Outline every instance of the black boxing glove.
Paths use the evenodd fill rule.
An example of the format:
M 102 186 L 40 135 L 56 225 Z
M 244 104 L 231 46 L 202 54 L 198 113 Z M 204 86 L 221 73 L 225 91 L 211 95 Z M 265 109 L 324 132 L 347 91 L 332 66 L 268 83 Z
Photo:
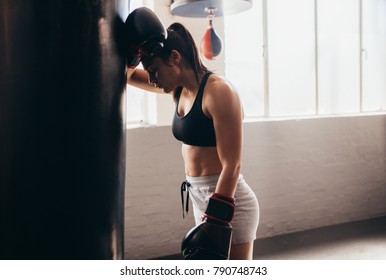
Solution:
M 153 11 L 145 7 L 140 8 L 136 9 L 130 13 L 125 22 L 125 26 L 127 53 L 126 57 L 127 61 L 127 66 L 130 68 L 135 68 L 144 56 L 153 56 L 158 50 L 162 48 L 167 34 L 164 26 L 160 20 Z
M 214 193 L 210 198 L 208 206 L 204 216 L 204 220 L 202 223 L 190 230 L 184 238 L 181 245 L 181 250 L 183 257 L 187 260 L 224 260 L 229 259 L 230 248 L 232 235 L 232 227 L 230 223 L 234 214 L 235 203 L 233 198 Z

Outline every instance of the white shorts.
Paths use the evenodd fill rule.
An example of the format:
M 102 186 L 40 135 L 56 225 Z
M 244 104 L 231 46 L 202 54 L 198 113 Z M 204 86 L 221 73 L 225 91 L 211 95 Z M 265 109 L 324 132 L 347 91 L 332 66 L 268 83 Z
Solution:
M 237 187 L 235 195 L 236 206 L 234 216 L 231 224 L 233 228 L 232 244 L 236 244 L 247 243 L 256 239 L 256 233 L 259 221 L 259 206 L 255 194 L 240 174 L 237 183 Z M 193 177 L 187 176 L 186 179 L 190 184 L 189 188 L 190 198 L 193 204 L 193 209 L 196 225 L 201 223 L 208 204 L 209 198 L 215 190 L 219 175 L 211 175 L 213 176 Z

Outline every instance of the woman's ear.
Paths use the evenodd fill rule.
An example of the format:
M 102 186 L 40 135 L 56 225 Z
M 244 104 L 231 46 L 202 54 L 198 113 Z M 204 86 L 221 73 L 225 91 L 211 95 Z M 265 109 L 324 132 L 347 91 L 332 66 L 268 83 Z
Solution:
M 168 63 L 172 64 L 170 65 L 175 65 L 179 64 L 180 60 L 181 60 L 181 56 L 179 52 L 175 50 L 172 50 L 172 51 L 168 59 Z

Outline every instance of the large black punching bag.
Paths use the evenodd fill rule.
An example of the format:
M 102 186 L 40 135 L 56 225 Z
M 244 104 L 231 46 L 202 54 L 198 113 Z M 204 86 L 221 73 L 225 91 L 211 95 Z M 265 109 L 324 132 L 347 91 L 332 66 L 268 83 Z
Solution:
M 119 30 L 128 13 L 128 0 L 0 0 L 0 259 L 119 259 L 123 257 L 123 202 L 125 163 L 125 134 L 122 101 L 125 84 L 125 61 L 119 50 Z

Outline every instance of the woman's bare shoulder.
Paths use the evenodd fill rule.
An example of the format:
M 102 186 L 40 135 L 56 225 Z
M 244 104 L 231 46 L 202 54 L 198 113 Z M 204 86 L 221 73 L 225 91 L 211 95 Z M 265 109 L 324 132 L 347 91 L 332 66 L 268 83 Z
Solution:
M 238 97 L 238 93 L 236 89 L 232 83 L 226 78 L 222 76 L 216 74 L 212 74 L 208 79 L 207 83 L 206 88 L 205 90 L 211 94 L 208 94 L 214 98 L 228 98 L 226 97 L 233 98 Z

